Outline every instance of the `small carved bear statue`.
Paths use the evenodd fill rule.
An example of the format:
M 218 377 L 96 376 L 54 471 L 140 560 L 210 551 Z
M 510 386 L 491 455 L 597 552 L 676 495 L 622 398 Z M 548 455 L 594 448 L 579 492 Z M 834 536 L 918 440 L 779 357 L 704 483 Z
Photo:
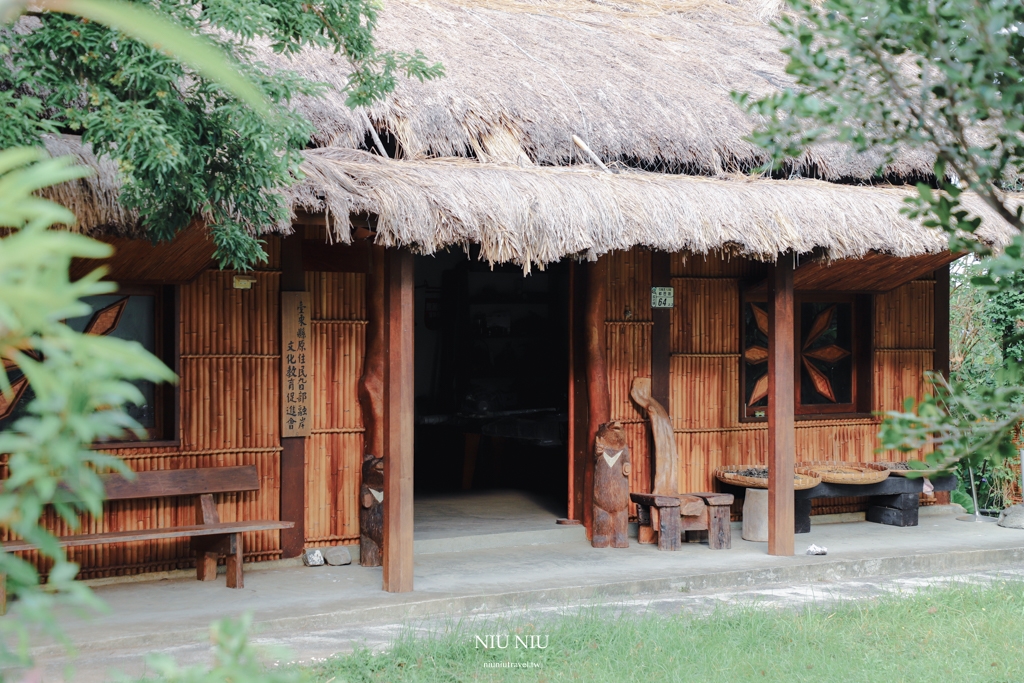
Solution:
M 383 509 L 384 489 L 384 459 L 370 454 L 364 454 L 360 495 L 360 565 L 365 566 L 381 566 L 384 529 Z
M 600 425 L 595 440 L 594 491 L 593 499 L 594 513 L 592 536 L 592 546 L 598 548 L 625 548 L 629 546 L 627 537 L 629 492 L 630 455 L 622 425 L 616 421 Z

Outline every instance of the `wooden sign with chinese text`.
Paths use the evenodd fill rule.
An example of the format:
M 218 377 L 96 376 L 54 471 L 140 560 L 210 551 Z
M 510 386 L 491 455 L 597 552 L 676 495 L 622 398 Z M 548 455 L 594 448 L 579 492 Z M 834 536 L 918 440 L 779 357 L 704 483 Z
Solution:
M 311 367 L 307 362 L 311 357 L 309 292 L 281 292 L 282 385 L 281 437 L 305 437 L 310 435 L 311 423 L 310 405 L 311 383 Z

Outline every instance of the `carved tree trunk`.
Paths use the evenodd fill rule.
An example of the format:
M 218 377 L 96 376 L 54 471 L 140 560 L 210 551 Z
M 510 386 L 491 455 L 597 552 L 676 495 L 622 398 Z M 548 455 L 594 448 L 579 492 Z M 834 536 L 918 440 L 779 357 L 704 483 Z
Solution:
M 587 300 L 585 312 L 585 336 L 588 415 L 588 443 L 594 444 L 599 427 L 610 420 L 610 396 L 607 376 L 605 324 L 606 320 L 608 265 L 606 257 L 587 265 Z M 589 537 L 593 536 L 594 513 L 592 499 L 584 502 L 584 522 Z M 593 459 L 588 459 L 588 465 L 584 477 L 584 490 L 589 493 L 595 490 Z
M 374 244 L 371 253 L 371 267 L 366 282 L 366 297 L 368 321 L 366 329 L 364 370 L 358 388 L 364 428 L 364 469 L 360 489 L 360 533 L 361 537 L 360 564 L 364 566 L 380 566 L 382 562 L 381 551 L 383 544 L 383 466 L 384 436 L 384 376 L 385 350 L 384 346 L 385 248 Z M 375 472 L 380 467 L 380 481 L 368 476 L 370 472 Z
M 629 546 L 627 536 L 629 493 L 630 455 L 622 425 L 617 422 L 611 422 L 600 426 L 595 438 L 594 475 L 594 515 L 592 539 L 592 547 L 603 548 L 607 547 L 624 548 Z
M 651 396 L 652 378 L 638 377 L 632 381 L 630 392 L 631 397 L 642 409 L 646 411 L 650 421 L 653 436 L 655 453 L 654 464 L 655 473 L 653 491 L 654 495 L 673 496 L 678 495 L 678 459 L 671 419 L 664 407 Z

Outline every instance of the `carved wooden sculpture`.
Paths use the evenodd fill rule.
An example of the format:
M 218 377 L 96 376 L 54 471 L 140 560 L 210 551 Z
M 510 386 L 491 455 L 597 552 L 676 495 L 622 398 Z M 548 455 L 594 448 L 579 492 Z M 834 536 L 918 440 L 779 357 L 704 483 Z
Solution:
M 368 453 L 364 454 L 360 492 L 360 565 L 365 566 L 380 566 L 382 562 L 382 555 L 384 528 L 383 502 L 384 498 L 384 459 Z
M 654 440 L 655 460 L 655 475 L 653 489 L 653 494 L 660 496 L 674 496 L 678 494 L 678 459 L 671 420 L 664 407 L 651 396 L 651 379 L 646 377 L 637 377 L 632 381 L 630 393 L 631 397 L 648 415 Z
M 629 546 L 627 536 L 629 492 L 630 455 L 622 425 L 616 421 L 600 425 L 595 440 L 595 449 L 593 511 L 594 515 L 592 539 L 593 547 L 602 548 L 606 547 L 625 548 Z

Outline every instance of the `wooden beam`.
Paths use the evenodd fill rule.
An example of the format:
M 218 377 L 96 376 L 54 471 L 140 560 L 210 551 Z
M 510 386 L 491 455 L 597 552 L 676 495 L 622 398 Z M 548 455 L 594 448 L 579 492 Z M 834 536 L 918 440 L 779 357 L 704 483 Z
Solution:
M 804 258 L 794 273 L 794 288 L 798 291 L 831 291 L 877 293 L 888 292 L 908 282 L 928 276 L 937 269 L 959 258 L 961 254 L 945 252 L 901 258 L 886 254 L 870 253 L 862 257 L 828 262 L 821 258 Z M 746 290 L 753 294 L 765 293 L 768 283 L 765 279 Z
M 321 240 L 306 239 L 303 243 L 302 253 L 304 269 L 308 271 L 329 272 L 370 273 L 371 267 L 371 254 L 372 246 L 368 241 L 360 240 L 350 244 L 329 244 Z
M 384 463 L 384 530 L 383 589 L 389 592 L 408 592 L 413 590 L 413 500 L 414 396 L 414 261 L 411 252 L 401 249 L 387 250 L 385 313 L 387 324 L 386 333 Z
M 585 315 L 585 335 L 588 421 L 587 448 L 588 454 L 595 452 L 597 432 L 600 426 L 610 421 L 610 395 L 607 376 L 605 324 L 606 320 L 608 276 L 608 257 L 601 257 L 596 262 L 587 264 L 588 282 Z M 593 492 L 594 482 L 593 457 L 586 457 L 585 489 L 584 522 L 589 540 L 593 530 Z
M 282 557 L 287 558 L 300 556 L 304 548 L 305 536 L 304 524 L 305 516 L 305 437 L 281 437 L 282 450 L 280 458 L 280 520 L 293 522 L 295 527 L 281 531 Z M 293 234 L 282 239 L 281 246 L 282 273 L 280 279 L 280 291 L 285 292 L 305 291 L 305 273 L 302 266 L 302 244 L 305 230 L 297 225 Z
M 950 366 L 950 268 L 948 263 L 934 271 L 933 316 L 934 320 L 934 344 L 933 370 L 940 373 L 947 379 L 949 378 Z
M 768 552 L 772 555 L 790 556 L 794 554 L 794 479 L 795 441 L 795 380 L 797 369 L 795 358 L 795 306 L 794 283 L 795 255 L 790 252 L 779 256 L 769 275 L 768 306 L 768 370 L 769 384 L 768 407 L 768 466 L 769 472 L 768 493 Z
M 76 280 L 92 271 L 103 264 L 109 269 L 104 279 L 120 283 L 136 283 L 184 284 L 192 281 L 204 271 L 214 265 L 213 256 L 215 248 L 203 221 L 197 219 L 181 231 L 171 240 L 154 244 L 150 239 L 133 239 L 121 237 L 103 237 L 99 239 L 113 246 L 116 252 L 108 259 L 73 259 L 70 271 L 71 280 Z

